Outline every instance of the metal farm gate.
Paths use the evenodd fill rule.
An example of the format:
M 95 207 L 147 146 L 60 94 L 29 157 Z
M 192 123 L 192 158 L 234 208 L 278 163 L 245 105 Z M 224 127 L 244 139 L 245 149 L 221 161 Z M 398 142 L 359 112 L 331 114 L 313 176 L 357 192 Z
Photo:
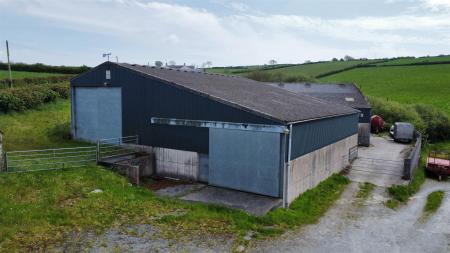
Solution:
M 97 154 L 96 146 L 85 146 L 87 147 L 64 148 L 56 149 L 34 150 L 20 151 L 6 152 L 4 160 L 5 162 L 4 167 L 6 172 L 15 172 L 38 171 L 80 167 L 84 166 L 89 163 L 95 162 Z
M 81 167 L 106 159 L 112 159 L 116 157 L 121 157 L 137 153 L 133 149 L 133 145 L 138 145 L 138 136 L 130 136 L 128 137 L 122 137 L 98 140 L 96 145 L 80 147 L 52 149 L 34 150 L 18 151 L 5 152 L 3 159 L 3 168 L 0 167 L 0 171 L 9 172 L 20 172 L 39 171 L 52 170 Z
M 389 160 L 366 157 L 359 156 L 352 165 L 352 170 L 372 174 L 378 174 L 399 177 L 403 177 L 403 168 L 404 160 Z
M 135 136 L 120 137 L 116 138 L 102 139 L 97 141 L 97 161 L 99 161 L 121 157 L 135 154 L 136 153 L 133 148 L 133 145 L 139 145 L 139 138 L 136 134 Z

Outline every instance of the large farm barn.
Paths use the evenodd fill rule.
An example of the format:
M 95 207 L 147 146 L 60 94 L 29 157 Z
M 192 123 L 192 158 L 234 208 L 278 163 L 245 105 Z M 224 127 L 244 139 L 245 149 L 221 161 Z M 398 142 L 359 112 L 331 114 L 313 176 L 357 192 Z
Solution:
M 270 83 L 270 85 L 288 90 L 297 93 L 315 97 L 333 104 L 339 104 L 351 107 L 361 111 L 358 127 L 358 144 L 364 146 L 370 146 L 370 125 L 372 108 L 365 97 L 357 86 L 353 84 L 321 84 L 299 83 Z
M 241 77 L 184 71 L 129 64 L 106 62 L 71 80 L 72 104 L 72 133 L 75 138 L 94 142 L 100 138 L 110 138 L 123 136 L 138 135 L 141 144 L 160 150 L 155 153 L 156 174 L 178 175 L 215 186 L 259 194 L 283 199 L 285 205 L 291 202 L 299 195 L 349 164 L 349 152 L 357 145 L 360 111 L 343 105 L 331 104 L 316 98 L 295 93 Z M 183 171 L 183 163 L 195 164 L 194 170 Z

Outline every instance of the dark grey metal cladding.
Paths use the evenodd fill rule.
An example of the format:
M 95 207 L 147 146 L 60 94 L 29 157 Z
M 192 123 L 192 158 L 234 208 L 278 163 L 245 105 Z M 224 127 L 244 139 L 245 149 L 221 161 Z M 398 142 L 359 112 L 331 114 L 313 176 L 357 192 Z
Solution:
M 282 175 L 280 172 L 280 161 L 283 160 L 280 152 L 282 137 L 283 134 L 278 133 L 220 129 L 210 128 L 210 135 L 209 174 L 209 183 L 213 185 L 266 195 L 276 197 L 281 197 L 280 187 Z
M 331 144 L 350 136 L 358 133 L 358 124 L 359 114 L 353 114 L 337 117 L 329 118 L 301 123 L 293 125 L 292 136 L 292 141 L 291 160 L 313 151 Z
M 370 123 L 371 117 L 371 113 L 372 109 L 370 108 L 355 108 L 361 111 L 362 115 L 363 116 L 359 118 L 359 122 L 362 123 Z
M 139 134 L 141 144 L 159 147 L 192 151 L 209 154 L 209 134 L 207 128 L 161 125 L 151 124 L 150 120 L 152 117 L 218 121 L 275 125 L 280 125 L 280 123 L 221 103 L 200 95 L 158 80 L 112 64 L 102 64 L 92 71 L 84 74 L 71 81 L 72 86 L 102 86 L 106 81 L 110 87 L 122 87 L 122 127 L 124 136 Z M 107 69 L 111 69 L 111 80 L 105 80 L 105 73 Z

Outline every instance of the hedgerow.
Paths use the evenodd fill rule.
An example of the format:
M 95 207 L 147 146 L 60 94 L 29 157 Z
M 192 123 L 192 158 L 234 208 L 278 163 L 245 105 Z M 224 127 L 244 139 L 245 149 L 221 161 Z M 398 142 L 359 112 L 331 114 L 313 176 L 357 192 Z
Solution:
M 372 114 L 376 114 L 381 116 L 387 124 L 387 126 L 395 122 L 411 122 L 419 132 L 422 133 L 423 137 L 432 142 L 441 141 L 450 139 L 450 119 L 443 111 L 431 105 L 417 104 L 403 104 L 393 101 L 389 101 L 382 99 L 373 97 L 369 97 L 370 102 L 373 110 Z
M 40 63 L 33 64 L 19 63 L 12 63 L 11 66 L 12 70 L 17 71 L 41 72 L 46 73 L 50 73 L 73 74 L 79 74 L 87 71 L 91 69 L 91 68 L 84 65 L 82 66 L 53 66 L 47 65 Z M 0 69 L 3 70 L 8 70 L 8 64 L 6 63 L 0 62 Z
M 0 89 L 0 112 L 23 111 L 29 109 L 33 109 L 41 105 L 46 103 L 50 103 L 55 101 L 59 98 L 67 99 L 69 96 L 69 86 L 67 83 L 57 84 L 35 85 L 30 86 L 7 89 Z
M 28 78 L 14 79 L 13 82 L 13 86 L 15 87 L 33 85 L 51 84 L 65 82 L 70 80 L 73 76 L 74 75 L 63 75 L 59 76 L 55 76 L 39 77 Z M 10 87 L 10 80 L 8 79 L 2 79 L 4 80 L 0 80 L 0 88 L 6 88 Z

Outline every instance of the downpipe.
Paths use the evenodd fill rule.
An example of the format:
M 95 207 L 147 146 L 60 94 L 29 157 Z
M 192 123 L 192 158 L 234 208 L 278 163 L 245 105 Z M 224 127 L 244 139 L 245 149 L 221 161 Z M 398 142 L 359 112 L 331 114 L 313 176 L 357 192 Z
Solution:
M 287 161 L 285 161 L 285 167 L 284 165 L 285 170 L 283 174 L 284 174 L 284 186 L 283 201 L 283 205 L 284 209 L 289 207 L 289 200 L 288 196 L 289 186 L 289 180 L 291 176 L 291 157 L 292 137 L 292 124 L 289 125 L 289 130 L 287 134 L 289 135 L 288 142 L 288 150 Z

